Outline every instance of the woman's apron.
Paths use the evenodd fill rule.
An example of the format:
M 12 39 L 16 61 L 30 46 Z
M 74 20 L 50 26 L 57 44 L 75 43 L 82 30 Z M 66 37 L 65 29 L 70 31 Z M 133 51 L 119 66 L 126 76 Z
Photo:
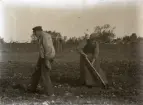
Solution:
M 84 60 L 85 60 L 81 54 L 80 59 L 80 75 L 81 73 L 80 78 L 81 83 L 86 85 L 93 86 L 97 85 L 98 83 L 96 74 L 95 74 L 88 69 L 86 65 Z M 101 70 L 100 69 L 100 65 L 98 60 L 96 59 L 95 63 L 93 64 L 97 71 Z M 92 54 L 87 54 L 87 56 L 90 62 L 91 60 L 92 62 Z
M 89 86 L 93 86 L 102 85 L 102 83 L 99 79 L 99 78 L 95 72 L 94 73 L 90 71 L 86 65 L 85 61 L 83 60 L 85 60 L 81 54 L 80 56 L 80 78 L 81 84 L 83 84 Z M 94 67 L 98 72 L 106 84 L 108 84 L 108 81 L 105 73 L 100 67 L 100 63 L 99 59 L 100 58 L 96 59 L 93 65 Z M 89 61 L 92 61 L 92 54 L 87 54 L 87 58 L 88 56 Z

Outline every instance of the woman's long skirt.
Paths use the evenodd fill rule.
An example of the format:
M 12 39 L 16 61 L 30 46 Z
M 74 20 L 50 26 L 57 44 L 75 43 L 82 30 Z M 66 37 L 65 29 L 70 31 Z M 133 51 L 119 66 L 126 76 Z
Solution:
M 81 54 L 80 59 L 80 80 L 81 84 L 83 84 L 89 86 L 96 86 L 100 84 L 102 83 L 98 80 L 98 79 L 97 75 L 94 73 L 90 71 L 92 70 L 89 70 L 85 62 L 85 60 L 83 56 Z M 105 80 L 106 78 L 106 77 L 104 73 L 100 67 L 100 64 L 98 59 L 97 58 L 94 64 L 95 69 L 99 72 L 101 72 L 99 73 L 103 75 L 102 76 Z M 87 56 L 90 62 L 92 59 L 92 55 L 87 55 Z

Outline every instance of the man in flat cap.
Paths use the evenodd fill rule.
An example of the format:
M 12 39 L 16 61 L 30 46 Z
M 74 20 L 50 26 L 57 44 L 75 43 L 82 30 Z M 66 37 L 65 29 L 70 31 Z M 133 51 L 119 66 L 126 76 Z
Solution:
M 32 76 L 32 80 L 30 89 L 27 89 L 31 92 L 36 92 L 36 89 L 39 81 L 41 78 L 43 83 L 44 89 L 44 93 L 49 96 L 53 95 L 53 88 L 52 83 L 50 78 L 51 62 L 54 59 L 55 55 L 55 50 L 53 44 L 52 38 L 50 34 L 43 31 L 42 27 L 41 26 L 37 26 L 33 28 L 33 34 L 37 37 L 39 46 L 39 57 L 36 67 L 35 71 Z

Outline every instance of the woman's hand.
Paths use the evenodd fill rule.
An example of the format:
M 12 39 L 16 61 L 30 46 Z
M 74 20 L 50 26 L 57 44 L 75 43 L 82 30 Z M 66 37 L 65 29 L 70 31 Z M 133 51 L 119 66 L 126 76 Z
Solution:
M 91 63 L 93 65 L 95 61 L 95 58 L 94 58 Z

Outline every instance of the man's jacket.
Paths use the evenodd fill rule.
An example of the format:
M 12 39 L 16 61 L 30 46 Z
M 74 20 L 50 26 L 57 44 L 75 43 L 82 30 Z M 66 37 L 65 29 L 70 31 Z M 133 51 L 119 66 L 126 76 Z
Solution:
M 43 31 L 41 37 L 40 36 L 38 43 L 39 41 L 39 53 L 41 58 L 46 58 L 44 59 L 50 60 L 54 58 L 55 56 L 55 51 L 53 43 L 52 38 L 50 34 Z

